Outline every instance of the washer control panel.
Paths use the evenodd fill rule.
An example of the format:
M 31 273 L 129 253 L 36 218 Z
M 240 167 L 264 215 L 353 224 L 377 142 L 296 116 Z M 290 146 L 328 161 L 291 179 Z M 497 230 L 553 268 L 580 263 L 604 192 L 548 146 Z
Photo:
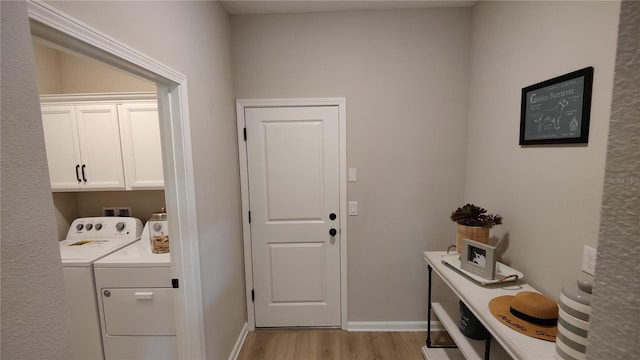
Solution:
M 89 240 L 104 239 L 135 239 L 140 237 L 143 228 L 142 223 L 139 219 L 132 217 L 87 217 L 75 219 L 70 227 L 67 235 L 67 239 Z

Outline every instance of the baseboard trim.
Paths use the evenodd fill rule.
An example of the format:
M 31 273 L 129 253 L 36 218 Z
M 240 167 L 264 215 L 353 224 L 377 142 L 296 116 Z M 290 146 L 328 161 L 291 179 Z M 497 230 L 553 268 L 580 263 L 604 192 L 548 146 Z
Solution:
M 229 360 L 236 360 L 241 350 L 245 340 L 248 333 L 248 324 L 249 323 L 245 322 L 232 351 L 229 357 Z
M 377 331 L 394 332 L 401 331 L 410 332 L 427 331 L 427 321 L 349 321 L 347 331 L 368 331 L 372 332 Z M 446 330 L 439 321 L 431 321 L 431 330 L 438 331 Z

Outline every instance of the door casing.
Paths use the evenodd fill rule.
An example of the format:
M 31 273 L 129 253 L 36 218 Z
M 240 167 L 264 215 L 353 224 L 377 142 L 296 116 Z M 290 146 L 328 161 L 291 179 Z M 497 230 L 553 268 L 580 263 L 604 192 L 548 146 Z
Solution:
M 244 259 L 248 330 L 251 331 L 255 330 L 255 313 L 252 299 L 253 279 L 252 261 L 251 228 L 249 222 L 249 191 L 247 153 L 244 137 L 245 119 L 245 108 L 323 106 L 338 106 L 339 156 L 339 165 L 340 239 L 340 302 L 341 316 L 340 325 L 343 330 L 347 330 L 347 221 L 346 217 L 347 211 L 347 196 L 346 192 L 347 184 L 346 143 L 346 98 L 342 97 L 335 98 L 304 98 L 282 99 L 236 99 L 236 106 L 240 172 L 242 208 Z

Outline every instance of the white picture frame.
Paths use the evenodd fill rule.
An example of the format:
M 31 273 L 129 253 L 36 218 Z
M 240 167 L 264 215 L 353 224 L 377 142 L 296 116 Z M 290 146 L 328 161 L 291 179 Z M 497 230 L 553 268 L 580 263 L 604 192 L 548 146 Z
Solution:
M 495 276 L 496 261 L 495 254 L 496 247 L 468 239 L 463 239 L 462 244 L 462 249 L 460 258 L 461 268 L 462 269 L 486 279 L 490 280 L 494 280 Z

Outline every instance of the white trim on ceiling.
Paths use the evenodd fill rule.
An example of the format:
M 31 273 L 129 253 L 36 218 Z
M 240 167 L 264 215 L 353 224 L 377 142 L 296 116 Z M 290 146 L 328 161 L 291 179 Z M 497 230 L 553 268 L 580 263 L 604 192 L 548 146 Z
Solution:
M 157 92 L 146 92 L 123 92 L 101 93 L 78 93 L 56 94 L 46 94 L 40 95 L 40 101 L 51 103 L 75 101 L 90 101 L 94 102 L 99 101 L 114 101 L 137 100 L 157 100 Z
M 178 338 L 178 353 L 180 359 L 206 359 L 198 241 L 196 208 L 187 93 L 187 77 L 128 46 L 62 12 L 54 7 L 40 1 L 30 0 L 27 4 L 32 34 L 61 49 L 92 58 L 156 83 L 158 87 L 158 96 L 165 184 L 165 197 L 172 239 L 171 257 L 172 267 L 172 277 L 179 280 L 179 287 L 175 293 L 175 316 Z

